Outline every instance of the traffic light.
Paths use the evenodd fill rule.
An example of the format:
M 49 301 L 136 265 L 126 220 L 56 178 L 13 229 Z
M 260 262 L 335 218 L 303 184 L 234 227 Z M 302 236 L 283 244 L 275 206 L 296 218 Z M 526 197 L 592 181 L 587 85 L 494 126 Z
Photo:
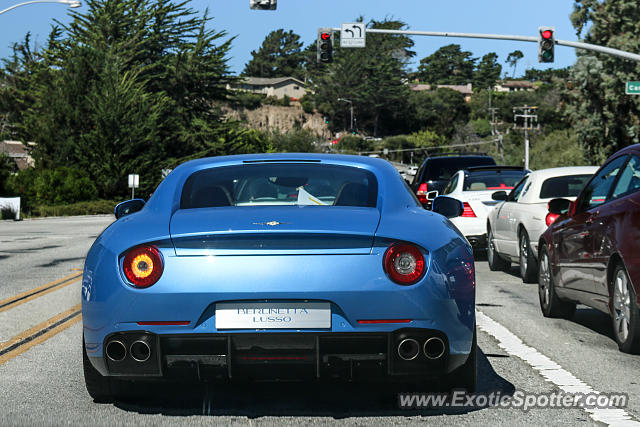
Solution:
M 277 0 L 250 0 L 250 9 L 255 10 L 276 10 L 277 8 Z
M 554 55 L 555 41 L 554 34 L 555 30 L 554 27 L 539 27 L 538 48 L 538 61 L 542 63 L 554 63 Z
M 333 32 L 329 29 L 318 29 L 317 48 L 317 61 L 324 63 L 329 63 L 333 61 Z

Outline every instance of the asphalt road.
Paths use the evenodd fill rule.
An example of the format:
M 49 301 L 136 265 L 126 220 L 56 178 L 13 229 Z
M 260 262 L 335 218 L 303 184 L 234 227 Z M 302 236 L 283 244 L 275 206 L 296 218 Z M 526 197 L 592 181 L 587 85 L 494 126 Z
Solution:
M 260 384 L 225 386 L 178 386 L 155 387 L 141 400 L 111 404 L 95 404 L 85 391 L 81 358 L 80 277 L 84 256 L 94 239 L 113 219 L 109 216 L 96 216 L 0 222 L 0 395 L 0 425 L 94 425 L 223 424 L 227 425 L 314 424 L 338 423 L 352 425 L 376 424 L 399 425 L 420 423 L 474 425 L 578 425 L 634 423 L 640 419 L 640 357 L 620 353 L 615 343 L 609 317 L 581 306 L 572 321 L 543 319 L 539 311 L 536 285 L 523 284 L 514 268 L 512 273 L 490 272 L 485 261 L 477 261 L 477 293 L 479 360 L 479 391 L 513 395 L 518 392 L 534 393 L 591 390 L 603 393 L 628 392 L 629 405 L 620 411 L 593 411 L 582 408 L 566 409 L 549 408 L 528 410 L 478 407 L 411 410 L 398 409 L 396 391 L 386 386 L 283 384 Z M 6 350 L 26 337 L 31 340 L 14 351 Z

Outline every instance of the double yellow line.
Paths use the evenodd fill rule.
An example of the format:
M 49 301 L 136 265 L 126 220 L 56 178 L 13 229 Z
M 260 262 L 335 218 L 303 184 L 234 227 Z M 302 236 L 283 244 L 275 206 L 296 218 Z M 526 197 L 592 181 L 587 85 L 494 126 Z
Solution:
M 0 365 L 18 356 L 38 344 L 43 342 L 80 321 L 81 317 L 80 303 L 70 309 L 55 316 L 13 337 L 7 341 L 0 344 Z M 80 280 L 82 273 L 76 273 L 46 284 L 4 300 L 0 301 L 0 312 L 10 309 L 47 294 L 65 287 Z

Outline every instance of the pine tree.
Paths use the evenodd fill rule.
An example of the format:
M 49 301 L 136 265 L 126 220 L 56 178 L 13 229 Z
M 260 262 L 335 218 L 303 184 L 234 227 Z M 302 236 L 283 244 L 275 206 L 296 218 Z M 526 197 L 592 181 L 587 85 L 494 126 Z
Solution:
M 246 65 L 242 75 L 246 76 L 271 78 L 276 77 L 295 77 L 301 79 L 304 73 L 301 65 L 304 55 L 302 50 L 303 44 L 300 40 L 300 36 L 290 31 L 286 32 L 281 28 L 268 34 L 259 49 L 251 52 L 252 58 Z
M 638 80 L 640 73 L 640 63 L 599 53 L 578 51 L 578 60 L 572 69 L 570 78 L 572 87 L 568 93 L 567 113 L 573 123 L 579 141 L 591 162 L 600 163 L 610 155 L 622 147 L 640 142 L 640 98 L 636 96 L 628 96 L 623 93 L 626 82 Z M 584 35 L 584 42 L 620 49 L 631 52 L 640 52 L 640 4 L 634 0 L 576 0 L 572 21 L 578 35 Z

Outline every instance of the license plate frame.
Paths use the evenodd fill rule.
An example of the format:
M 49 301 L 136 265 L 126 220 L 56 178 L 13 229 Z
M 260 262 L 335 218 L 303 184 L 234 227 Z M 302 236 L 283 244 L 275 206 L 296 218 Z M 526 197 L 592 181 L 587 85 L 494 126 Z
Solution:
M 329 302 L 299 302 L 295 301 L 273 302 L 257 302 L 243 301 L 241 302 L 228 302 L 216 303 L 215 312 L 215 329 L 249 329 L 253 330 L 266 329 L 331 329 L 331 306 Z

